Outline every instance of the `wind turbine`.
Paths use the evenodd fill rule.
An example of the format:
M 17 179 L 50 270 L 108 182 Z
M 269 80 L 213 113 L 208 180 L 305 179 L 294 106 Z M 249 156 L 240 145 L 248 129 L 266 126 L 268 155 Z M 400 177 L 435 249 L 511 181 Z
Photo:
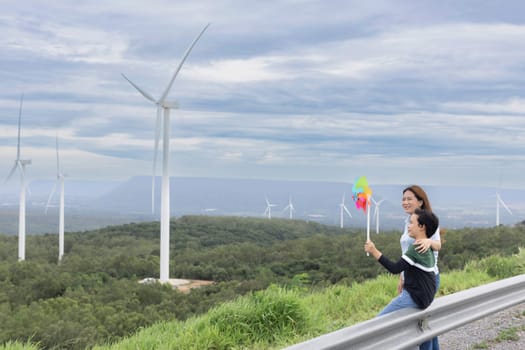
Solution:
M 168 282 L 169 278 L 169 247 L 170 225 L 170 195 L 169 172 L 169 153 L 170 131 L 170 109 L 179 107 L 176 102 L 166 100 L 168 94 L 176 78 L 186 59 L 193 48 L 210 24 L 207 24 L 197 36 L 188 48 L 185 53 L 173 75 L 168 85 L 158 100 L 157 100 L 134 83 L 123 74 L 124 78 L 147 99 L 152 102 L 157 106 L 157 112 L 154 147 L 153 175 L 152 184 L 152 212 L 154 212 L 154 201 L 155 179 L 157 154 L 161 128 L 163 132 L 163 169 L 161 193 L 160 254 L 160 282 Z M 163 111 L 163 120 L 161 124 L 161 115 Z
M 23 100 L 23 93 L 20 100 L 18 124 L 17 159 L 16 157 L 15 163 L 5 181 L 6 183 L 12 177 L 17 170 L 20 172 L 21 184 L 20 192 L 19 209 L 19 229 L 18 236 L 19 240 L 18 253 L 18 260 L 21 261 L 25 260 L 25 235 L 26 237 L 25 221 L 26 209 L 25 211 L 26 193 L 26 188 L 25 169 L 26 165 L 30 165 L 32 163 L 31 160 L 24 160 L 20 159 L 20 146 L 21 124 L 21 119 Z
M 49 206 L 58 185 L 60 193 L 59 198 L 59 249 L 58 262 L 60 263 L 64 254 L 64 180 L 66 175 L 60 172 L 59 149 L 58 134 L 56 137 L 56 146 L 57 168 L 57 180 L 48 198 L 45 211 L 46 215 Z
M 511 211 L 501 198 L 501 197 L 498 191 L 496 194 L 496 226 L 499 226 L 500 224 L 500 204 L 505 208 L 510 215 L 513 215 Z
M 289 201 L 287 206 L 282 210 L 284 211 L 289 210 L 289 219 L 293 219 L 293 212 L 297 211 L 296 210 L 293 205 L 291 197 L 291 194 L 289 197 Z
M 265 210 L 263 214 L 263 215 L 267 215 L 268 219 L 271 219 L 271 208 L 277 206 L 277 204 L 271 204 L 267 197 L 265 197 L 266 203 L 267 205 Z
M 346 212 L 349 217 L 353 217 L 352 216 L 345 204 L 345 193 L 343 193 L 342 200 L 339 206 L 340 206 L 340 228 L 343 228 L 344 226 L 344 213 Z
M 379 201 L 375 201 L 375 200 L 372 196 L 371 199 L 375 206 L 374 215 L 374 216 L 376 220 L 376 234 L 380 233 L 379 232 L 379 215 L 380 207 L 381 203 L 386 199 L 383 199 Z

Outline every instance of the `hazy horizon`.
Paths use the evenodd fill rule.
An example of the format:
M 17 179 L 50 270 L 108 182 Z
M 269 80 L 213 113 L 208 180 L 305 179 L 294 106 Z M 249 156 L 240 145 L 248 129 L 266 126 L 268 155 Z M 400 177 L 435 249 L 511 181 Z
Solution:
M 263 217 L 266 206 L 265 197 L 278 206 L 272 209 L 272 218 L 287 218 L 290 212 L 284 210 L 291 196 L 295 209 L 294 218 L 307 221 L 316 221 L 324 224 L 339 226 L 341 201 L 344 192 L 346 197 L 345 203 L 352 215 L 351 219 L 345 213 L 344 226 L 366 228 L 366 217 L 363 212 L 356 209 L 351 197 L 351 183 L 306 181 L 171 177 L 171 215 L 175 217 L 186 215 L 198 215 Z M 99 227 L 104 223 L 110 224 L 143 221 L 158 221 L 158 209 L 160 205 L 160 178 L 156 183 L 156 213 L 151 213 L 151 176 L 134 176 L 125 181 L 90 181 L 68 180 L 65 186 L 66 232 L 72 226 L 79 230 L 89 227 Z M 423 186 L 429 195 L 434 209 L 440 217 L 442 225 L 450 228 L 473 227 L 487 227 L 495 225 L 496 188 L 473 186 Z M 49 180 L 35 181 L 30 184 L 31 194 L 27 196 L 27 233 L 53 233 L 56 226 L 58 199 L 56 193 L 46 216 L 44 208 L 54 183 Z M 401 229 L 405 215 L 400 205 L 401 191 L 406 185 L 370 185 L 376 200 L 385 199 L 380 208 L 380 230 Z M 502 207 L 500 211 L 501 223 L 507 226 L 521 221 L 525 215 L 525 191 L 517 189 L 499 189 L 502 198 L 512 211 L 512 216 Z M 16 234 L 17 220 L 18 194 L 15 186 L 10 186 L 10 191 L 1 191 L 3 200 L 0 209 L 4 222 L 4 233 Z M 374 206 L 371 210 L 371 229 L 375 233 Z M 88 220 L 98 221 L 98 226 Z

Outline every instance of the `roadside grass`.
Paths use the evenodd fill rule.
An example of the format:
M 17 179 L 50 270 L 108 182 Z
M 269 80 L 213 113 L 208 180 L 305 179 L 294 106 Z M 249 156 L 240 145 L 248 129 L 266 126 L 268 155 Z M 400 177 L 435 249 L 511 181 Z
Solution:
M 517 327 L 510 327 L 512 328 L 505 329 L 501 331 L 495 339 L 496 342 L 511 341 L 515 341 L 519 340 L 519 336 L 518 334 L 519 328 Z
M 472 346 L 472 349 L 488 349 L 491 345 L 504 342 L 514 342 L 520 340 L 520 333 L 525 332 L 525 326 L 520 326 L 518 327 L 512 327 L 505 329 L 501 330 L 495 338 L 489 340 L 485 340 Z

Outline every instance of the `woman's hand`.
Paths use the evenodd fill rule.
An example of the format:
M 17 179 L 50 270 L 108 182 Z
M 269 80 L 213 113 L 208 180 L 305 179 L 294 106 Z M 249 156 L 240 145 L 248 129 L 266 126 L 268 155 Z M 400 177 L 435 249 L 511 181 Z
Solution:
M 415 241 L 414 244 L 416 247 L 416 251 L 420 253 L 424 253 L 430 249 L 432 244 L 432 240 L 430 239 L 419 239 Z
M 398 294 L 401 294 L 403 288 L 404 282 L 403 278 L 400 276 L 397 288 Z

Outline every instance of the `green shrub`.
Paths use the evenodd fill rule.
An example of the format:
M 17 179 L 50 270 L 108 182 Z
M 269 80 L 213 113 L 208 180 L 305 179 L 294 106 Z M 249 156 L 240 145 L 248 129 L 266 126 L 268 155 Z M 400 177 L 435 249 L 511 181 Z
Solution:
M 489 256 L 483 259 L 469 262 L 464 269 L 468 272 L 475 270 L 485 271 L 490 276 L 499 279 L 509 278 L 510 277 L 525 273 L 525 251 L 520 249 L 519 254 L 513 256 L 505 257 L 498 255 Z

